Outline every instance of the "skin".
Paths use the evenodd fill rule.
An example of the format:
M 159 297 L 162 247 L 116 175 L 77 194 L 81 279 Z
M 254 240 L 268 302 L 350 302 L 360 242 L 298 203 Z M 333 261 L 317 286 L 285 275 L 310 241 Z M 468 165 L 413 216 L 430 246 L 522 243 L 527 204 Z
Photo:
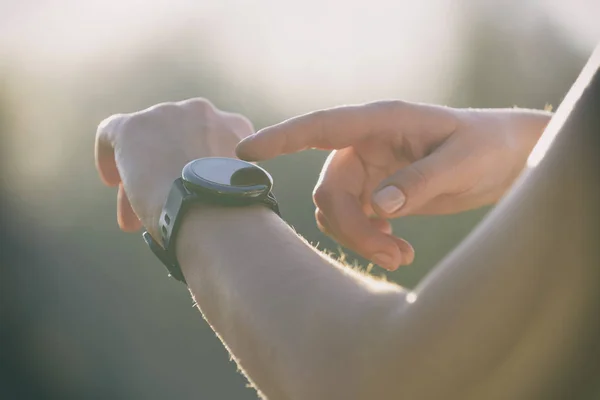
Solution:
M 186 163 L 198 158 L 212 156 L 235 157 L 234 148 L 239 141 L 252 133 L 253 129 L 251 122 L 242 115 L 217 110 L 208 100 L 197 98 L 175 103 L 162 103 L 134 113 L 113 115 L 100 123 L 96 133 L 95 156 L 96 166 L 102 181 L 108 186 L 118 187 L 117 202 L 117 220 L 121 229 L 126 232 L 134 232 L 144 226 L 154 238 L 160 238 L 158 231 L 158 220 L 172 182 L 181 175 L 181 170 Z M 173 129 L 177 130 L 172 136 L 166 133 Z
M 143 224 L 156 238 L 157 221 L 172 181 L 178 177 L 182 166 L 193 159 L 208 156 L 234 157 L 234 150 L 241 159 L 258 161 L 311 148 L 333 150 L 327 160 L 314 191 L 315 214 L 318 227 L 340 243 L 389 270 L 413 262 L 414 251 L 408 242 L 393 235 L 388 219 L 417 214 L 450 214 L 495 203 L 510 186 L 522 169 L 527 157 L 551 117 L 551 113 L 529 110 L 507 109 L 494 110 L 460 109 L 398 101 L 387 101 L 322 110 L 291 119 L 253 134 L 252 123 L 244 116 L 218 110 L 206 99 L 193 99 L 182 102 L 160 104 L 135 113 L 114 115 L 103 121 L 97 130 L 96 164 L 103 183 L 118 187 L 117 213 L 119 226 L 126 232 L 137 231 Z M 203 134 L 177 142 L 179 147 L 161 155 L 162 163 L 133 164 L 127 156 L 120 157 L 123 146 L 136 147 L 130 151 L 150 154 L 158 146 L 170 148 L 164 141 L 178 138 L 161 136 L 159 131 L 138 129 L 125 140 L 119 137 L 132 119 L 139 125 L 163 120 L 196 126 Z M 407 199 L 397 212 L 387 213 L 373 201 L 374 192 L 389 185 L 399 188 Z M 134 169 L 133 176 L 152 175 L 152 181 L 133 179 L 129 181 L 121 179 L 119 170 Z
M 562 247 L 561 258 L 544 250 L 556 246 L 544 232 L 552 231 L 554 225 L 573 218 L 565 213 L 546 219 L 548 199 L 569 201 L 563 192 L 544 192 L 544 171 L 527 177 L 529 183 L 513 193 L 512 203 L 524 205 L 506 214 L 506 207 L 496 208 L 466 246 L 461 247 L 435 269 L 412 293 L 393 283 L 378 281 L 348 269 L 315 250 L 272 212 L 261 206 L 233 209 L 199 205 L 185 215 L 177 242 L 177 256 L 194 300 L 239 367 L 262 396 L 274 399 L 348 399 L 425 398 L 467 399 L 492 398 L 534 398 L 557 366 L 565 361 L 566 343 L 560 336 L 545 337 L 545 332 L 561 330 L 566 333 L 581 326 L 581 315 L 569 313 L 571 306 L 578 307 L 590 291 L 582 289 L 582 282 L 596 282 L 577 272 L 581 262 L 571 266 L 572 280 L 556 273 L 567 258 L 581 253 L 578 239 Z M 158 216 L 171 185 L 187 161 L 204 156 L 233 156 L 236 143 L 253 132 L 246 118 L 217 110 L 205 99 L 194 99 L 182 102 L 161 104 L 135 113 L 113 116 L 101 123 L 97 131 L 96 158 L 100 175 L 106 183 L 118 187 L 118 221 L 123 230 L 132 231 L 143 225 L 156 237 Z M 489 120 L 524 128 L 534 126 L 529 118 L 510 118 L 519 112 L 502 112 L 503 117 Z M 472 199 L 489 198 L 489 186 L 479 182 L 472 193 L 484 193 Z M 491 147 L 482 138 L 470 153 L 486 153 Z M 523 305 L 537 302 L 551 307 L 543 312 Z M 514 167 L 503 164 L 498 176 L 509 176 Z M 517 130 L 522 137 L 539 135 L 538 131 Z M 527 216 L 535 222 L 513 230 Z M 534 366 L 523 372 L 510 364 Z M 511 376 L 517 370 L 526 382 Z M 273 143 L 286 142 L 277 134 Z M 516 342 L 523 343 L 527 351 L 522 352 Z
M 550 118 L 551 113 L 528 110 L 506 109 L 485 110 L 461 109 L 397 101 L 386 101 L 362 105 L 341 107 L 309 113 L 267 128 L 243 140 L 237 147 L 237 155 L 244 160 L 258 161 L 311 148 L 333 150 L 324 166 L 314 192 L 316 222 L 320 229 L 340 243 L 390 271 L 414 260 L 414 250 L 406 241 L 393 235 L 388 219 L 417 214 L 451 214 L 495 203 L 507 190 L 521 171 L 530 152 Z M 396 187 L 403 193 L 404 203 L 396 212 L 388 212 L 376 203 L 377 191 L 388 186 Z
M 595 52 L 527 159 L 527 166 L 506 195 L 464 242 L 447 256 L 411 293 L 390 282 L 381 282 L 342 266 L 314 249 L 272 212 L 261 206 L 230 208 L 198 204 L 183 217 L 176 252 L 191 293 L 203 315 L 261 397 L 276 399 L 515 399 L 592 398 L 598 367 L 598 229 L 597 145 L 600 50 Z M 547 114 L 515 110 L 458 110 L 393 101 L 320 112 L 260 132 L 240 144 L 236 152 L 247 159 L 262 159 L 311 147 L 337 149 L 322 174 L 344 177 L 344 168 L 354 167 L 362 185 L 392 184 L 406 193 L 406 199 L 397 216 L 415 212 L 445 213 L 476 207 L 500 198 L 525 161 L 525 156 L 547 122 Z M 217 110 L 203 98 L 162 104 L 135 113 L 113 116 L 100 124 L 96 138 L 96 161 L 101 176 L 108 185 L 118 186 L 118 221 L 125 231 L 137 230 L 142 223 L 156 237 L 158 215 L 171 185 L 187 161 L 202 156 L 233 156 L 236 143 L 253 132 L 246 118 Z M 364 227 L 370 191 L 361 191 L 345 177 L 349 190 L 328 177 L 321 179 L 316 201 L 329 223 L 322 228 L 343 237 L 363 234 L 352 229 L 335 231 L 343 223 L 335 207 L 322 207 L 327 201 L 352 213 L 353 224 Z M 360 146 L 375 138 L 403 144 L 390 163 L 411 155 L 416 161 L 385 176 L 383 182 L 371 183 L 367 165 L 356 168 L 359 155 L 375 165 L 378 160 Z M 388 243 L 403 255 L 401 245 L 380 222 L 370 222 Z M 381 216 L 376 189 L 371 200 L 373 212 Z M 453 173 L 440 178 L 449 168 Z

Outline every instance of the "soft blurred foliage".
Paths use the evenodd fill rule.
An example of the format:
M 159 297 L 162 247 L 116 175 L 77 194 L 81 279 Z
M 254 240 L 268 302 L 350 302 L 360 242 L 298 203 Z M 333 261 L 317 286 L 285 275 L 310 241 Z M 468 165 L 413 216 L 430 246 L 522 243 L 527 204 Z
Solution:
M 0 318 L 0 398 L 65 398 L 190 399 L 194 398 L 255 399 L 215 335 L 194 307 L 186 288 L 166 277 L 166 272 L 144 245 L 140 235 L 129 235 L 118 231 L 115 214 L 115 192 L 100 185 L 93 163 L 93 140 L 97 122 L 112 113 L 133 111 L 161 102 L 199 96 L 210 98 L 219 108 L 246 114 L 258 128 L 312 108 L 391 97 L 469 107 L 543 107 L 547 104 L 557 105 L 577 75 L 594 45 L 581 39 L 576 30 L 536 2 L 479 2 L 478 6 L 438 1 L 441 10 L 427 9 L 421 18 L 448 21 L 436 38 L 451 36 L 453 40 L 439 41 L 425 35 L 412 35 L 400 24 L 392 26 L 395 36 L 378 38 L 379 53 L 369 52 L 370 43 L 340 34 L 326 44 L 334 58 L 339 45 L 340 53 L 364 62 L 350 67 L 366 69 L 378 84 L 370 91 L 368 74 L 347 72 L 322 52 L 311 54 L 311 40 L 294 60 L 311 59 L 294 73 L 306 73 L 315 83 L 286 84 L 286 62 L 270 67 L 280 73 L 270 85 L 270 73 L 261 73 L 257 59 L 273 52 L 253 53 L 244 47 L 252 41 L 252 30 L 228 41 L 241 44 L 226 55 L 217 48 L 227 27 L 214 31 L 211 24 L 195 24 L 180 15 L 182 24 L 147 25 L 134 41 L 114 40 L 97 52 L 91 42 L 79 60 L 75 54 L 52 57 L 52 42 L 40 58 L 22 56 L 17 35 L 8 39 L 14 43 L 0 52 L 1 237 Z M 413 242 L 417 255 L 414 265 L 386 275 L 389 279 L 411 288 L 472 229 L 488 210 L 483 209 L 452 216 L 410 217 L 394 222 L 395 233 Z M 285 218 L 302 235 L 321 248 L 338 251 L 337 245 L 318 231 L 313 221 L 312 189 L 326 153 L 311 151 L 263 163 L 275 178 L 275 189 Z M 406 79 L 381 65 L 416 65 Z M 4 20 L 14 25 L 30 11 L 17 9 Z M 331 29 L 347 21 L 329 10 Z M 374 19 L 355 31 L 359 35 L 376 29 Z M 73 2 L 57 2 L 54 15 L 71 6 Z M 393 46 L 393 42 L 410 42 L 412 51 Z M 285 7 L 278 3 L 279 14 L 266 14 L 273 18 L 285 15 Z M 266 2 L 256 12 L 267 12 L 275 3 Z M 311 67 L 321 62 L 339 69 Z M 405 13 L 407 9 L 393 8 L 393 13 Z M 278 35 L 263 28 L 262 35 Z M 575 2 L 573 7 L 586 6 L 585 2 Z M 110 19 L 102 29 L 111 30 Z M 233 11 L 240 22 L 244 18 Z

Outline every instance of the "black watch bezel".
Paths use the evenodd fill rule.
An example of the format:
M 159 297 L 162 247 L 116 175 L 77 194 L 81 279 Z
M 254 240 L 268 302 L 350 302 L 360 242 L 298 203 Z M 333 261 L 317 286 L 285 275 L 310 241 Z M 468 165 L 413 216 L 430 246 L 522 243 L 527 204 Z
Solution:
M 153 252 L 167 268 L 172 277 L 186 284 L 175 254 L 175 241 L 182 217 L 191 205 L 197 203 L 206 203 L 233 207 L 246 206 L 254 204 L 265 204 L 280 216 L 277 201 L 271 191 L 273 184 L 272 176 L 261 167 L 238 159 L 219 157 L 211 157 L 192 160 L 182 169 L 182 177 L 174 181 L 160 216 L 159 221 L 159 229 L 162 245 L 161 247 L 147 231 L 143 233 L 143 238 Z M 231 177 L 244 175 L 245 183 L 254 183 L 242 185 L 227 185 L 212 181 L 203 176 L 204 171 L 210 176 L 209 169 L 216 165 L 226 166 L 220 172 L 224 169 L 232 171 Z M 246 182 L 250 179 L 256 182 Z

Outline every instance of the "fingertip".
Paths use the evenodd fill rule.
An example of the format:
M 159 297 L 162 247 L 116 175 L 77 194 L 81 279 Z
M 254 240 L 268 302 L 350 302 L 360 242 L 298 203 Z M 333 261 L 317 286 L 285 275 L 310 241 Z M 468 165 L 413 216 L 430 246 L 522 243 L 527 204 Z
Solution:
M 395 237 L 377 230 L 372 230 L 369 238 L 365 240 L 363 251 L 367 258 L 386 270 L 393 271 L 403 264 L 403 254 L 396 242 Z
M 391 239 L 394 245 L 392 248 L 382 241 L 381 245 L 383 250 L 377 252 L 370 257 L 369 258 L 372 262 L 391 272 L 396 271 L 401 266 L 406 266 L 412 264 L 415 257 L 415 253 L 414 249 L 410 243 L 404 239 L 396 237 L 392 235 L 385 235 L 390 239 Z
M 398 248 L 402 255 L 401 261 L 400 265 L 404 265 L 404 266 L 412 264 L 414 260 L 415 256 L 415 252 L 413 246 L 409 242 L 404 239 L 392 236 Z
M 235 151 L 237 157 L 242 160 L 249 161 L 258 161 L 258 159 L 253 152 L 254 147 L 252 141 L 255 134 L 247 137 L 241 140 L 236 146 Z
M 323 211 L 326 215 L 336 238 L 341 240 L 347 247 L 385 269 L 392 270 L 398 267 L 402 260 L 402 254 L 392 236 L 384 231 L 392 229 L 385 220 L 372 220 L 362 212 L 362 208 L 356 197 L 350 194 L 337 192 L 333 195 L 320 200 L 316 191 L 315 196 L 315 203 L 326 207 Z M 321 189 L 321 197 L 325 196 Z
M 383 268 L 389 271 L 393 271 L 397 269 L 401 262 L 401 257 L 397 254 L 392 255 L 387 252 L 379 252 L 374 254 L 370 257 L 371 261 Z
M 308 131 L 299 130 L 298 124 L 292 119 L 275 125 L 264 128 L 254 134 L 243 139 L 238 145 L 236 149 L 236 154 L 242 159 L 250 161 L 259 161 L 271 159 L 281 155 L 294 153 L 313 147 L 309 145 L 311 140 Z

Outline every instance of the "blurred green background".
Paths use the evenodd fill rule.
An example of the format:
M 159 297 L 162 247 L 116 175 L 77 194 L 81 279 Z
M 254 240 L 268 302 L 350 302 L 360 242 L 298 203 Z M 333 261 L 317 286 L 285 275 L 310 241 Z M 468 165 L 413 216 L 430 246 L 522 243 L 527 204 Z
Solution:
M 596 18 L 600 5 L 594 1 L 464 1 L 438 0 L 427 2 L 382 0 L 337 2 L 332 0 L 288 1 L 192 0 L 0 1 L 0 197 L 1 201 L 0 250 L 0 399 L 54 398 L 65 399 L 256 399 L 197 310 L 184 287 L 169 278 L 138 235 L 120 233 L 115 221 L 115 191 L 102 186 L 93 165 L 93 143 L 96 125 L 111 113 L 136 111 L 156 103 L 200 96 L 208 98 L 221 109 L 243 113 L 259 128 L 297 114 L 322 107 L 391 98 L 468 107 L 541 107 L 558 104 L 588 57 L 600 33 Z M 412 287 L 460 241 L 489 210 L 483 209 L 452 216 L 405 218 L 394 222 L 395 233 L 409 240 L 417 250 L 414 264 L 386 276 L 404 286 Z M 312 151 L 263 163 L 275 178 L 275 190 L 285 219 L 310 241 L 337 253 L 338 246 L 315 229 L 311 191 L 327 153 Z

